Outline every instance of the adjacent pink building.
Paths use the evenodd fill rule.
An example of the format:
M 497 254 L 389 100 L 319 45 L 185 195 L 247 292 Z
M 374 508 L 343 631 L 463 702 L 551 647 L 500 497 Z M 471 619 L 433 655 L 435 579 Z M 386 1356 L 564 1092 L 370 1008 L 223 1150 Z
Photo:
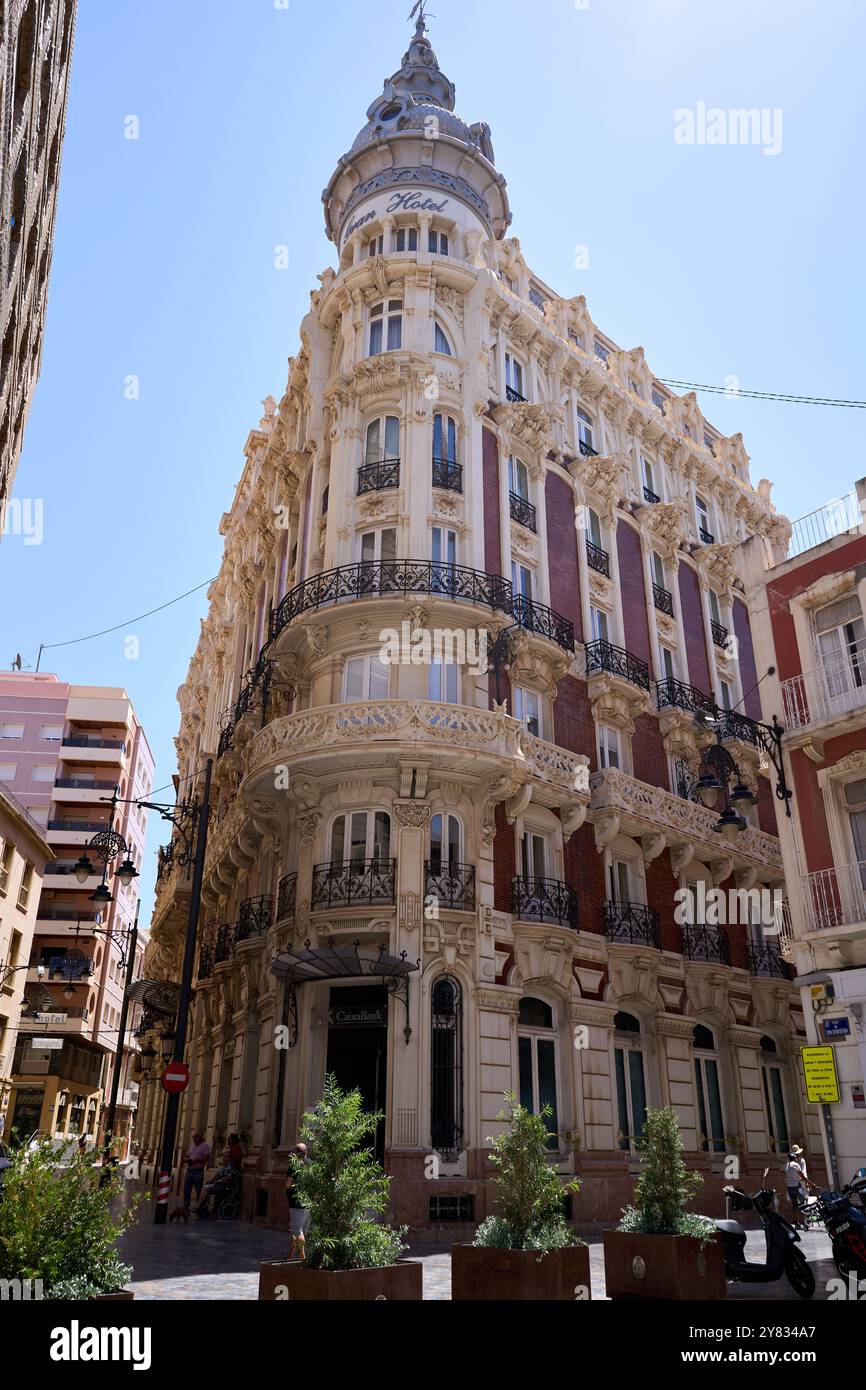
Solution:
M 138 880 L 124 888 L 112 874 L 108 884 L 114 900 L 99 912 L 90 897 L 101 880 L 101 861 L 91 853 L 96 873 L 80 884 L 73 867 L 94 835 L 111 825 L 111 797 L 116 787 L 120 799 L 113 823 L 128 845 L 131 859 L 141 869 L 148 815 L 131 802 L 148 796 L 153 786 L 153 756 L 128 695 L 122 688 L 71 685 L 52 674 L 13 673 L 0 675 L 0 779 L 42 827 L 56 857 L 45 869 L 14 1062 L 11 1130 L 21 1137 L 38 1129 L 50 1134 L 83 1135 L 97 1143 L 112 1075 L 124 985 L 119 934 L 132 925 L 136 914 Z M 125 1054 L 116 1135 L 127 1136 L 137 1096 L 130 1078 L 131 1050 Z M 42 1035 L 55 1040 L 51 1048 L 38 1046 Z

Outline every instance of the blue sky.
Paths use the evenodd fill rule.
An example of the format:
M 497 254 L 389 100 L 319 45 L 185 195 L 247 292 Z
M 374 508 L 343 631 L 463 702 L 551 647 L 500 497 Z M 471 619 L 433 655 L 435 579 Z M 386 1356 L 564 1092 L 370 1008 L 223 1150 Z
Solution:
M 280 395 L 310 291 L 334 253 L 325 235 L 320 192 L 408 44 L 410 0 L 383 0 L 364 6 L 340 0 L 127 0 L 80 0 L 43 363 L 14 495 L 44 500 L 45 535 L 38 547 L 10 534 L 0 545 L 0 661 L 20 653 L 35 666 L 37 648 L 125 621 L 217 574 L 221 550 L 218 526 L 242 467 L 242 446 L 267 394 Z M 643 346 L 658 375 L 713 384 L 735 375 L 743 387 L 846 398 L 866 396 L 861 375 L 863 54 L 866 8 L 849 0 L 637 0 L 535 1 L 432 0 L 431 37 L 444 71 L 456 82 L 461 116 L 490 123 L 499 168 L 508 180 L 516 234 L 532 269 L 563 295 L 585 294 L 595 321 L 623 347 Z M 700 397 L 706 415 L 725 432 L 743 431 L 754 480 L 770 476 L 779 508 L 797 517 L 846 491 L 863 473 L 863 411 Z M 42 667 L 73 681 L 126 686 L 157 757 L 157 786 L 168 783 L 175 767 L 176 689 L 184 678 L 206 605 L 203 592 L 155 617 L 93 642 L 45 653 Z M 709 107 L 759 107 L 782 111 L 782 150 L 769 158 L 759 147 L 676 144 L 674 112 L 703 102 Z M 145 917 L 155 864 L 150 854 L 143 880 Z M 289 268 L 274 269 L 274 247 L 289 247 Z M 169 837 L 152 817 L 149 849 Z M 126 117 L 138 117 L 139 139 L 124 139 Z M 589 247 L 589 268 L 575 269 L 576 246 Z M 126 399 L 125 380 L 139 377 L 139 399 Z M 124 655 L 130 634 L 140 639 L 138 660 Z

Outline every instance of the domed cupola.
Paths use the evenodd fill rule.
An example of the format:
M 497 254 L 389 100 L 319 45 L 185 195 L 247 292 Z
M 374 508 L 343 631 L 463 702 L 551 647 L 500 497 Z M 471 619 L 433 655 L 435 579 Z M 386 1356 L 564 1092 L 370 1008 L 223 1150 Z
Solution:
M 342 249 L 348 237 L 363 224 L 413 208 L 457 216 L 457 203 L 473 211 L 485 236 L 503 237 L 511 219 L 504 178 L 496 171 L 489 127 L 482 122 L 470 126 L 455 113 L 455 86 L 439 68 L 438 59 L 426 35 L 425 5 L 420 0 L 415 33 L 398 71 L 385 82 L 382 93 L 367 109 L 367 121 L 323 193 L 328 236 Z

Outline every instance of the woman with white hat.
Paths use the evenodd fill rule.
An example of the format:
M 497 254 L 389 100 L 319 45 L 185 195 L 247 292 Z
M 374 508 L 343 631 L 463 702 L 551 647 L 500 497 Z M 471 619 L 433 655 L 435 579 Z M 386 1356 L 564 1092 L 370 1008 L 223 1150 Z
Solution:
M 793 1224 L 800 1229 L 805 1229 L 805 1225 L 801 1219 L 802 1206 L 805 1199 L 805 1191 L 804 1184 L 808 1182 L 804 1152 L 800 1146 L 795 1144 L 790 1148 L 785 1169 L 785 1177 L 788 1195 L 793 1211 Z

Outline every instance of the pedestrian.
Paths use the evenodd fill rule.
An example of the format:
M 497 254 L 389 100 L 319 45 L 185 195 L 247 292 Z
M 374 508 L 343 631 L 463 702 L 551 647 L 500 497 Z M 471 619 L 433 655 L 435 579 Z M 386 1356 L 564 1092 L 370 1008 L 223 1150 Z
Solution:
M 189 1212 L 191 1205 L 191 1200 L 194 1190 L 198 1201 L 201 1197 L 201 1193 L 204 1183 L 205 1172 L 212 1150 L 201 1132 L 195 1132 L 192 1137 L 192 1141 L 185 1154 L 186 1170 L 184 1189 L 184 1209 Z
M 790 1147 L 785 1169 L 785 1177 L 788 1197 L 793 1213 L 793 1224 L 799 1229 L 805 1229 L 805 1224 L 802 1220 L 801 1214 L 803 1203 L 805 1199 L 805 1184 L 807 1180 L 806 1163 L 803 1148 L 796 1144 Z
M 285 1183 L 285 1187 L 289 1208 L 290 1229 L 292 1236 L 292 1244 L 288 1258 L 291 1262 L 296 1256 L 302 1263 L 305 1258 L 305 1239 L 310 1227 L 310 1210 L 304 1206 L 296 1184 L 296 1170 L 309 1162 L 306 1143 L 300 1142 L 295 1146 L 293 1154 L 289 1161 L 289 1167 Z

